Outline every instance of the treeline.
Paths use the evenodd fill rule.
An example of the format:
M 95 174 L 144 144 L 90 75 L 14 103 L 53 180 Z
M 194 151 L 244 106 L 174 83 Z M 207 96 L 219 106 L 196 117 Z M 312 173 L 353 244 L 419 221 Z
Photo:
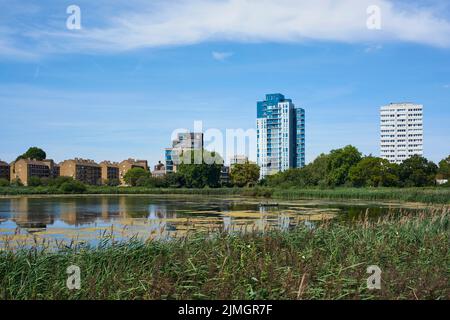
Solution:
M 28 186 L 32 188 L 39 194 L 39 188 L 46 191 L 46 193 L 66 193 L 64 194 L 73 193 L 82 193 L 87 190 L 87 186 L 81 182 L 69 177 L 60 176 L 55 178 L 37 177 L 30 177 L 29 181 Z M 0 179 L 0 187 L 11 187 L 15 188 L 24 186 L 18 179 L 11 182 L 4 179 Z
M 370 156 L 362 156 L 362 153 L 355 147 L 350 145 L 340 149 L 333 150 L 328 154 L 323 154 L 316 158 L 313 162 L 302 168 L 288 170 L 268 177 L 259 183 L 271 187 L 318 187 L 329 188 L 342 186 L 353 187 L 423 187 L 436 185 L 436 179 L 450 179 L 450 156 L 443 160 L 437 165 L 423 157 L 419 156 L 414 156 L 406 160 L 400 164 L 391 163 L 387 160 L 369 155 Z
M 127 185 L 133 187 L 156 188 L 203 188 L 207 187 L 211 188 L 230 187 L 249 187 L 254 186 L 258 183 L 259 177 L 259 168 L 256 164 L 248 163 L 234 165 L 232 171 L 229 175 L 222 173 L 223 167 L 223 158 L 216 152 L 210 152 L 206 150 L 196 150 L 194 151 L 188 151 L 181 155 L 183 161 L 177 168 L 177 172 L 167 174 L 161 177 L 156 177 L 152 176 L 151 172 L 142 168 L 134 168 L 129 170 L 124 176 L 124 180 Z M 60 190 L 65 193 L 81 193 L 94 186 L 86 186 L 83 183 L 67 177 L 50 178 L 42 177 L 30 177 L 28 181 L 28 186 L 35 188 L 49 188 L 50 193 Z M 46 158 L 46 152 L 40 148 L 32 147 L 26 152 L 18 157 L 17 160 L 24 158 L 42 160 Z M 5 179 L 0 179 L 0 187 L 23 187 L 23 183 L 18 179 L 11 180 L 11 182 Z M 98 181 L 98 186 L 113 187 L 119 186 L 122 183 L 117 179 L 106 180 Z M 200 164 L 195 163 L 198 158 L 202 160 Z M 192 161 L 185 161 L 190 158 Z
M 130 170 L 125 174 L 124 179 L 127 185 L 135 187 L 158 188 L 203 188 L 207 187 L 211 188 L 226 187 L 245 187 L 257 185 L 259 178 L 259 168 L 256 164 L 248 163 L 234 165 L 229 175 L 222 175 L 223 161 L 219 153 L 204 151 L 195 151 L 190 154 L 191 160 L 190 164 L 185 162 L 178 165 L 176 172 L 167 174 L 161 177 L 154 177 L 150 172 L 140 168 L 134 168 Z M 210 164 L 203 162 L 199 164 L 195 164 L 195 156 L 197 152 L 203 152 L 199 159 L 216 159 Z
M 140 168 L 134 168 L 128 171 L 123 178 L 128 186 L 148 188 L 188 188 L 193 189 L 231 187 L 252 187 L 256 186 L 278 188 L 295 187 L 299 188 L 318 187 L 322 188 L 347 187 L 420 187 L 435 186 L 438 180 L 450 180 L 450 156 L 436 164 L 420 156 L 414 156 L 399 164 L 391 163 L 387 160 L 369 155 L 365 156 L 354 146 L 350 145 L 340 149 L 333 150 L 328 154 L 322 154 L 311 163 L 302 168 L 292 169 L 267 177 L 259 181 L 260 168 L 255 164 L 251 163 L 238 164 L 233 166 L 229 175 L 223 174 L 223 160 L 218 153 L 203 150 L 195 151 L 190 154 L 192 164 L 184 163 L 178 165 L 176 173 L 170 173 L 160 177 L 153 177 L 151 172 Z M 52 189 L 58 189 L 64 193 L 83 193 L 87 187 L 80 182 L 67 177 L 49 178 L 30 177 L 28 184 L 31 187 L 48 187 Z M 17 180 L 11 182 L 0 179 L 0 187 L 21 187 L 21 182 Z M 194 163 L 198 152 L 202 153 L 200 159 L 216 159 L 213 163 L 209 164 L 204 161 L 200 164 Z M 121 184 L 119 180 L 102 181 L 103 186 L 115 187 Z M 39 156 L 45 158 L 45 153 Z M 443 186 L 450 186 L 448 182 Z

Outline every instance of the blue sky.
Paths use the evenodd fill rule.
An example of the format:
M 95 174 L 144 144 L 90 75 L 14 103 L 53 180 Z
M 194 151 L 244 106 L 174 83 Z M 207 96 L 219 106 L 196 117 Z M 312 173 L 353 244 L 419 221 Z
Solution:
M 324 0 L 311 1 L 297 0 L 270 1 L 236 0 L 117 1 L 113 4 L 106 1 L 0 1 L 0 106 L 3 122 L 0 128 L 0 159 L 11 161 L 30 146 L 40 146 L 46 150 L 49 157 L 59 161 L 75 157 L 117 160 L 132 157 L 148 159 L 152 165 L 163 158 L 164 148 L 169 146 L 172 130 L 179 128 L 191 128 L 195 120 L 202 120 L 204 128 L 233 129 L 255 128 L 256 101 L 263 99 L 265 94 L 279 92 L 294 100 L 295 104 L 307 110 L 307 162 L 313 160 L 318 154 L 349 144 L 355 145 L 365 154 L 379 155 L 379 107 L 390 102 L 416 102 L 424 105 L 425 121 L 425 156 L 436 162 L 450 154 L 450 9 L 448 1 Z M 67 8 L 72 3 L 81 8 L 81 30 L 66 30 Z M 372 4 L 381 7 L 381 30 L 367 30 L 367 6 Z

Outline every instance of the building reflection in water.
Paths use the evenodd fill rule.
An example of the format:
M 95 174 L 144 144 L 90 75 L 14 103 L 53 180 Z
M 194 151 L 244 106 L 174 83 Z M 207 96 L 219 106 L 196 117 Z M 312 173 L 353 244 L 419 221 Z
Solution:
M 100 217 L 105 221 L 109 221 L 111 218 L 122 217 L 122 212 L 120 203 L 120 199 L 102 197 L 104 198 L 101 198 L 100 209 L 101 214 Z
M 16 224 L 19 227 L 26 229 L 39 229 L 46 228 L 46 226 L 54 223 L 54 217 L 51 213 L 52 209 L 51 203 L 45 202 L 36 201 L 36 199 L 26 197 L 17 198 L 9 199 L 10 202 L 11 218 Z
M 168 210 L 166 205 L 159 205 L 151 204 L 148 208 L 148 214 L 147 218 L 149 222 L 149 229 L 150 233 L 157 232 L 161 234 L 165 232 L 177 230 L 175 226 L 164 220 L 168 218 Z M 173 218 L 173 214 L 172 216 L 171 218 Z
M 152 237 L 157 238 L 163 238 L 177 234 L 183 235 L 194 230 L 207 231 L 215 231 L 222 230 L 229 233 L 244 231 L 254 231 L 263 232 L 274 226 L 282 230 L 289 230 L 295 223 L 292 214 L 283 213 L 278 207 L 270 207 L 240 202 L 208 200 L 204 201 L 180 200 L 169 200 L 162 198 L 139 196 L 65 196 L 63 197 L 22 197 L 6 199 L 0 199 L 0 226 L 8 222 L 9 233 L 17 226 L 27 231 L 45 230 L 54 229 L 47 236 L 52 237 L 56 229 L 65 235 L 81 234 L 87 238 L 100 233 L 109 228 L 114 229 L 114 233 L 124 237 L 134 233 L 138 234 L 144 238 Z M 305 225 L 310 228 L 314 227 L 313 223 L 304 220 Z
M 70 225 L 75 226 L 79 225 L 78 224 L 77 205 L 75 201 L 62 201 L 59 206 L 59 219 Z
M 0 202 L 0 218 L 3 220 L 11 220 L 17 224 L 17 226 L 25 229 L 36 228 L 44 228 L 55 223 L 56 221 L 60 221 L 70 226 L 78 227 L 100 221 L 107 222 L 117 218 L 125 218 L 129 217 L 128 212 L 134 212 L 130 215 L 147 216 L 147 211 L 132 210 L 133 203 L 128 203 L 126 197 L 117 198 L 111 197 L 94 198 L 68 197 L 48 198 L 48 199 L 28 197 L 5 199 Z
M 281 213 L 277 218 L 277 225 L 280 230 L 286 231 L 290 229 L 291 225 L 291 219 L 288 215 Z
M 149 212 L 148 218 L 149 220 L 164 219 L 169 218 L 168 215 L 167 205 L 159 205 L 151 204 L 148 209 L 148 214 Z M 170 218 L 176 218 L 176 215 L 171 214 Z
M 227 233 L 230 233 L 232 230 L 233 225 L 232 224 L 232 218 L 228 216 L 224 216 L 223 219 L 223 231 Z

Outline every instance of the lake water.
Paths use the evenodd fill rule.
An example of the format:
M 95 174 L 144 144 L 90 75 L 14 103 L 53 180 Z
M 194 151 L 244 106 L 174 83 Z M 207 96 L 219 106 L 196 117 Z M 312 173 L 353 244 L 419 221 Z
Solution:
M 84 196 L 38 196 L 6 197 L 0 198 L 0 248 L 12 248 L 37 244 L 85 243 L 96 245 L 103 239 L 110 237 L 118 241 L 136 237 L 140 239 L 168 239 L 185 235 L 191 232 L 212 232 L 220 230 L 231 232 L 263 231 L 272 228 L 287 230 L 299 224 L 304 224 L 312 228 L 321 221 L 330 219 L 351 220 L 367 214 L 371 218 L 377 218 L 389 212 L 399 212 L 403 210 L 418 210 L 424 207 L 420 204 L 379 203 L 356 201 L 301 200 L 297 201 L 266 200 L 238 197 L 176 196 L 146 195 Z

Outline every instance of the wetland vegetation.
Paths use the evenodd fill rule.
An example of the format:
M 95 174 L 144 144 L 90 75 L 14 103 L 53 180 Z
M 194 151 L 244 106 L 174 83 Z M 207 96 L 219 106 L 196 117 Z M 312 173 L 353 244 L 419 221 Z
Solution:
M 0 195 L 6 196 L 21 195 L 52 195 L 63 194 L 118 195 L 122 194 L 161 195 L 193 195 L 216 196 L 233 196 L 238 195 L 250 197 L 260 197 L 265 198 L 298 200 L 303 199 L 342 199 L 365 200 L 374 200 L 378 201 L 383 200 L 416 202 L 446 204 L 450 204 L 450 188 L 440 187 L 414 188 L 350 188 L 342 187 L 330 189 L 312 188 L 297 188 L 293 187 L 287 188 L 260 187 L 244 188 L 204 188 L 200 189 L 192 188 L 163 188 L 129 187 L 87 186 L 84 190 L 70 190 L 65 192 L 59 188 L 46 186 L 40 186 L 36 187 L 0 187 Z
M 5 299 L 450 299 L 449 274 L 450 258 L 448 245 L 450 220 L 448 208 L 435 209 L 424 209 L 419 212 L 404 212 L 400 214 L 386 214 L 370 220 L 366 214 L 352 221 L 326 220 L 312 228 L 306 224 L 300 224 L 287 233 L 274 228 L 233 233 L 215 232 L 208 235 L 194 233 L 168 241 L 130 239 L 126 242 L 112 243 L 106 238 L 95 246 L 63 246 L 57 251 L 41 248 L 0 251 L 0 298 Z M 81 270 L 81 289 L 72 291 L 66 288 L 66 267 L 77 264 Z M 369 265 L 378 265 L 382 271 L 381 290 L 368 290 L 366 284 L 367 275 L 366 270 Z

